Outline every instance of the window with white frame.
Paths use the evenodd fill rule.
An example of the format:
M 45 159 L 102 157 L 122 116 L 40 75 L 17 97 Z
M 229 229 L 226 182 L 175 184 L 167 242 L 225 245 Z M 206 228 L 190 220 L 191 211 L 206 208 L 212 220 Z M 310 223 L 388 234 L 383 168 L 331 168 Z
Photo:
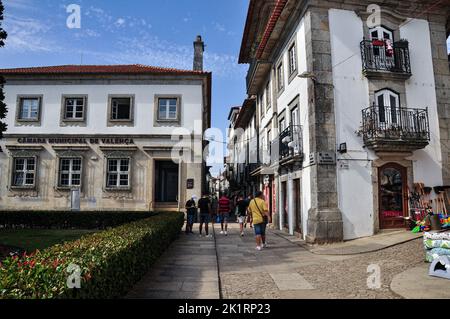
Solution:
M 19 107 L 18 120 L 27 121 L 39 121 L 40 108 L 41 100 L 39 97 L 23 97 L 19 99 Z
M 130 97 L 112 97 L 111 100 L 111 117 L 110 119 L 114 121 L 128 121 L 132 120 L 132 107 L 133 99 Z
M 84 117 L 86 105 L 86 98 L 82 97 L 65 97 L 64 100 L 64 120 L 73 121 L 80 121 L 84 120 Z M 118 115 L 118 110 L 116 109 L 114 113 L 114 114 Z M 117 104 L 115 107 L 117 108 Z
M 299 124 L 299 110 L 297 106 L 293 108 L 291 112 L 291 116 L 290 121 L 291 119 L 291 125 L 294 126 L 298 126 Z
M 177 98 L 159 98 L 158 103 L 158 120 L 165 121 L 177 121 L 178 119 L 179 103 L 179 99 Z
M 111 158 L 107 160 L 107 180 L 106 182 L 107 188 L 113 188 L 111 189 L 118 188 L 116 189 L 125 188 L 129 188 L 130 184 L 130 158 L 123 158 L 117 159 Z
M 282 61 L 277 67 L 277 72 L 276 70 L 277 78 L 277 87 L 278 91 L 282 91 L 284 87 L 284 68 Z
M 259 99 L 260 111 L 260 118 L 262 119 L 264 117 L 265 113 L 264 102 L 263 104 L 264 99 L 263 99 L 262 95 L 260 95 L 258 101 Z
M 82 158 L 60 158 L 59 175 L 59 187 L 81 187 L 82 165 Z
M 271 105 L 271 95 L 270 84 L 270 80 L 266 85 L 265 92 L 266 108 L 269 109 Z
M 12 186 L 17 187 L 32 187 L 35 185 L 36 171 L 36 157 L 18 157 L 13 159 L 13 167 Z
M 295 41 L 291 46 L 288 51 L 289 63 L 289 74 L 290 76 L 296 72 L 297 70 L 297 59 L 296 46 Z
M 379 121 L 383 123 L 397 124 L 399 120 L 400 114 L 399 107 L 400 109 L 400 98 L 399 94 L 389 89 L 384 89 L 375 93 L 375 99 L 378 106 L 379 117 Z
M 281 118 L 279 121 L 279 133 L 281 134 L 286 128 L 286 123 L 285 118 Z

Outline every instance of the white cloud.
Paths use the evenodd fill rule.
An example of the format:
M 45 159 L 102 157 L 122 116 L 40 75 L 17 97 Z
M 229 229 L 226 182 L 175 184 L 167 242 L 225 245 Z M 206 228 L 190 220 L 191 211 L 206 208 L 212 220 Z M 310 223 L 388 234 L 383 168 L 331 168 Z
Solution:
M 9 1 L 4 1 L 4 5 L 7 11 L 8 10 L 12 8 L 15 9 L 28 9 L 32 7 L 31 1 L 29 0 L 7 0 Z
M 34 19 L 26 18 L 28 19 L 16 17 L 12 15 L 8 15 L 4 22 L 8 35 L 5 48 L 6 50 L 29 51 L 35 52 L 40 51 L 54 51 L 59 50 L 59 46 L 54 43 L 53 41 L 49 40 L 46 34 L 50 29 L 49 23 L 43 23 Z
M 126 20 L 122 18 L 118 18 L 115 23 L 116 26 L 120 27 L 125 25 L 126 21 Z

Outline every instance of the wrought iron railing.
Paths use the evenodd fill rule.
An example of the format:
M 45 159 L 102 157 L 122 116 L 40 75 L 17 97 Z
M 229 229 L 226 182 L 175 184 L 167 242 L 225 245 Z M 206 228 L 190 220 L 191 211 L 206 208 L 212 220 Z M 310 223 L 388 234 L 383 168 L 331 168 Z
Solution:
M 386 71 L 398 73 L 411 74 L 410 58 L 409 49 L 409 43 L 405 40 L 399 41 L 392 44 L 392 49 L 389 48 L 384 40 L 378 40 L 364 40 L 360 42 L 363 67 L 364 71 Z
M 284 131 L 280 133 L 279 138 L 279 150 L 280 160 L 292 157 L 301 156 L 303 155 L 302 138 L 302 131 L 301 126 L 295 125 L 291 125 L 284 130 Z
M 363 119 L 362 124 L 362 133 L 365 141 L 377 139 L 392 140 L 414 141 L 417 142 L 430 140 L 430 134 L 428 114 L 428 109 L 417 109 L 377 106 L 375 105 L 365 109 L 362 112 Z

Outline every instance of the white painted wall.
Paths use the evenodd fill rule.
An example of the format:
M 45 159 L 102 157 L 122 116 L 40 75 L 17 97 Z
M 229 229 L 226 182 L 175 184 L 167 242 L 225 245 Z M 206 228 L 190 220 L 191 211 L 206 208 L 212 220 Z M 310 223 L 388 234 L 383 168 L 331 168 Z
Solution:
M 116 134 L 171 134 L 173 127 L 153 127 L 154 119 L 154 95 L 174 94 L 182 96 L 181 125 L 192 132 L 194 128 L 194 121 L 198 121 L 201 129 L 203 99 L 201 85 L 5 85 L 6 101 L 9 110 L 6 120 L 8 127 L 7 134 Z M 134 127 L 120 126 L 107 127 L 108 101 L 108 94 L 135 94 Z M 83 94 L 88 95 L 87 127 L 70 126 L 60 127 L 61 97 L 69 94 Z M 36 95 L 43 95 L 43 106 L 41 116 L 41 126 L 15 126 L 16 106 L 17 95 Z
M 424 108 L 428 107 L 428 112 L 430 124 L 431 139 L 430 143 L 425 149 L 421 150 L 415 151 L 413 156 L 414 176 L 415 182 L 424 182 L 428 187 L 439 186 L 443 185 L 442 166 L 442 158 L 438 117 L 436 91 L 434 76 L 432 57 L 430 33 L 428 22 L 425 20 L 412 19 L 399 28 L 401 36 L 409 41 L 410 56 L 411 60 L 412 76 L 406 83 L 406 96 L 408 107 L 413 108 Z
M 359 127 L 362 119 L 362 109 L 369 106 L 369 92 L 367 79 L 363 77 L 361 69 L 362 65 L 359 43 L 363 38 L 363 21 L 352 11 L 331 9 L 329 12 L 334 91 L 335 97 L 336 135 L 338 144 L 347 142 L 348 153 L 338 159 L 337 171 L 339 207 L 342 213 L 344 228 L 344 240 L 373 235 L 373 214 L 374 210 L 373 203 L 373 193 L 371 179 L 371 166 L 368 160 L 374 156 L 363 148 L 363 139 L 355 134 Z M 344 159 L 349 168 L 339 168 Z

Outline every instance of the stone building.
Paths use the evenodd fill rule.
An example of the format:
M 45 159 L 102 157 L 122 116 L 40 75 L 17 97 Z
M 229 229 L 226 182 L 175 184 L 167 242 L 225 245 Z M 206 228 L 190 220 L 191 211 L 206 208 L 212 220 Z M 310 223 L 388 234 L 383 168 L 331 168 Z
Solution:
M 450 74 L 448 65 L 446 41 L 449 32 L 450 10 L 448 2 L 413 1 L 362 1 L 278 0 L 260 1 L 250 0 L 239 60 L 242 64 L 249 64 L 247 79 L 247 90 L 249 97 L 256 97 L 256 112 L 260 155 L 270 148 L 270 163 L 266 163 L 259 158 L 251 175 L 257 175 L 263 166 L 266 170 L 264 179 L 272 189 L 274 200 L 272 212 L 276 226 L 292 234 L 297 233 L 309 242 L 326 242 L 370 236 L 385 228 L 405 228 L 404 217 L 408 216 L 408 192 L 416 181 L 431 187 L 450 184 Z M 268 186 L 260 183 L 259 190 Z
M 200 196 L 208 187 L 205 181 L 206 166 L 202 154 L 204 146 L 203 133 L 211 125 L 211 73 L 203 71 L 203 41 L 199 36 L 194 43 L 194 70 L 181 70 L 140 65 L 73 65 L 8 69 L 0 70 L 6 81 L 5 89 L 7 106 L 9 110 L 6 120 L 9 128 L 0 143 L 0 209 L 5 210 L 37 209 L 42 210 L 62 210 L 71 208 L 71 190 L 80 190 L 81 210 L 183 210 L 185 201 L 193 195 Z

